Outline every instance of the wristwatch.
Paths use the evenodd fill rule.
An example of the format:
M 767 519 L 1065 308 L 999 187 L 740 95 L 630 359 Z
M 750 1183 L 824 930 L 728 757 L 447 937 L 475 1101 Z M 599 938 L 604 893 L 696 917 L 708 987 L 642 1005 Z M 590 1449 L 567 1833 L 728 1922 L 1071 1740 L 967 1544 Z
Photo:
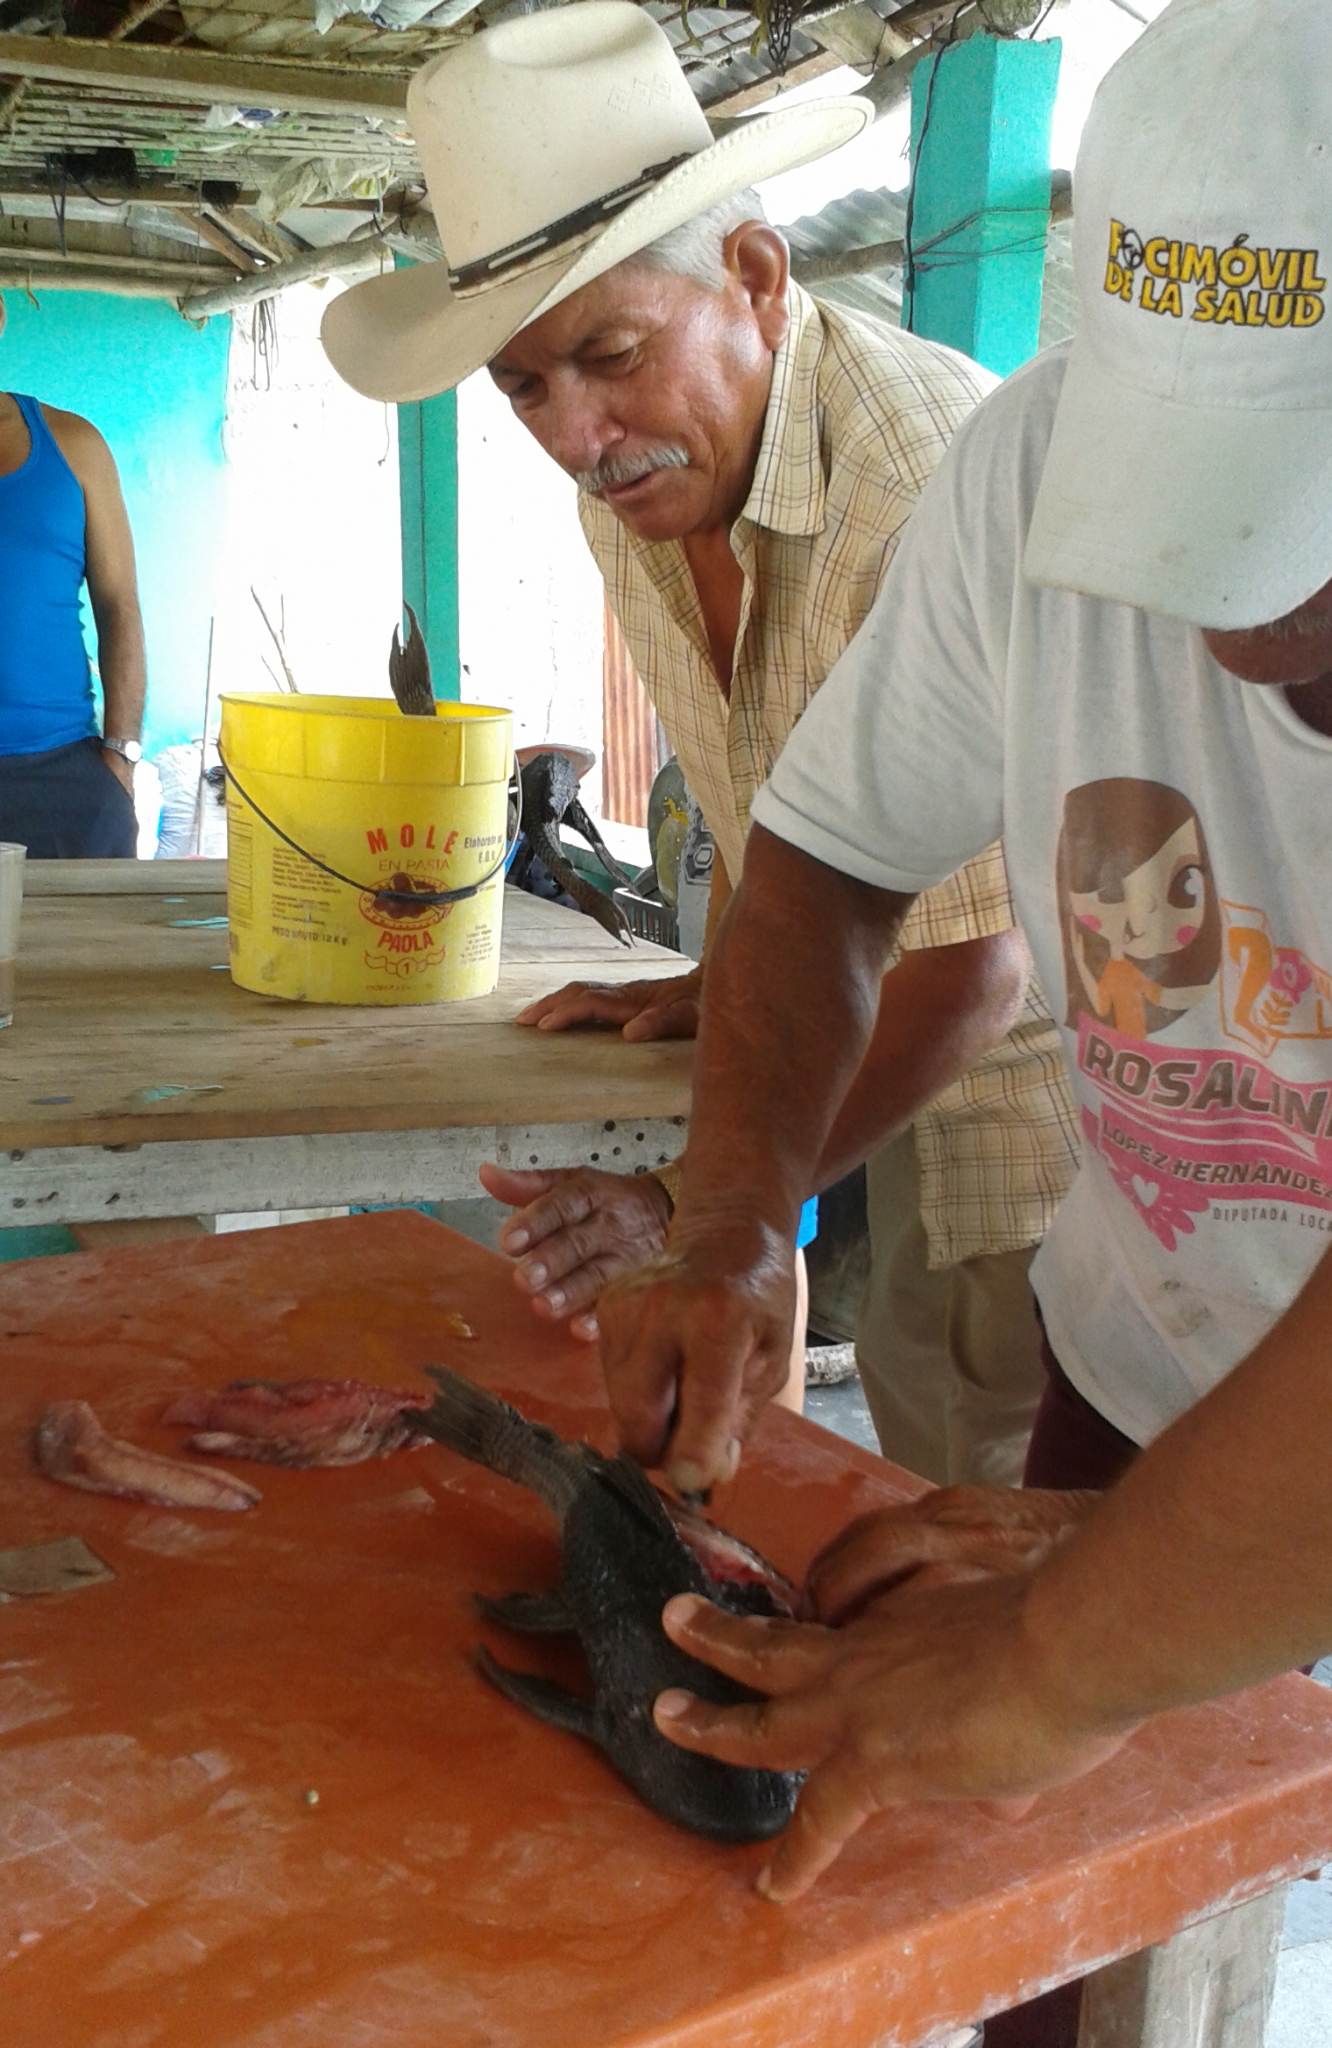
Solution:
M 138 763 L 142 757 L 142 748 L 139 741 L 107 736 L 102 736 L 101 745 L 103 750 L 114 752 L 131 764 Z

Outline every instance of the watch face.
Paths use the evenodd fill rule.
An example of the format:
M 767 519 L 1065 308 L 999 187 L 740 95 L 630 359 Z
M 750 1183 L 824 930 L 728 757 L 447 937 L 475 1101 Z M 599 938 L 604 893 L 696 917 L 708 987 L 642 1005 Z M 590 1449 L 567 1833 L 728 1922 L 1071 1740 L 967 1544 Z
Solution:
M 140 742 L 113 738 L 103 738 L 103 747 L 120 755 L 132 764 L 140 761 L 142 757 L 142 748 Z

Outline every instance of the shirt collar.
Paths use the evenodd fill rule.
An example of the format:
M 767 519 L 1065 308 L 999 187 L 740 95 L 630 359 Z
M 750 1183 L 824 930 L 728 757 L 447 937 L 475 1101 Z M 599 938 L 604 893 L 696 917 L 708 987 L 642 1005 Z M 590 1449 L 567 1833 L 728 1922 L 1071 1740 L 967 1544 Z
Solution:
M 825 523 L 826 485 L 821 455 L 817 380 L 825 338 L 818 306 L 794 280 L 788 286 L 789 331 L 774 357 L 772 383 L 752 486 L 740 518 L 752 525 L 791 535 L 820 533 Z

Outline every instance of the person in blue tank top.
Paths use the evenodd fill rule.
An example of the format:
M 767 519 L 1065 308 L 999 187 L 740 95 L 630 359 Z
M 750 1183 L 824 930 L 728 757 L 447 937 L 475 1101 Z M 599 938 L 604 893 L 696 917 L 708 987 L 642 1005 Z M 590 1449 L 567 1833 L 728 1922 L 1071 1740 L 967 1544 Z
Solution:
M 31 858 L 134 857 L 137 837 L 132 792 L 146 693 L 145 655 L 132 538 L 114 460 L 102 436 L 85 418 L 0 389 L 0 839 L 25 844 Z M 97 731 L 91 673 L 80 627 L 79 596 L 86 579 L 95 623 L 104 703 L 104 732 Z

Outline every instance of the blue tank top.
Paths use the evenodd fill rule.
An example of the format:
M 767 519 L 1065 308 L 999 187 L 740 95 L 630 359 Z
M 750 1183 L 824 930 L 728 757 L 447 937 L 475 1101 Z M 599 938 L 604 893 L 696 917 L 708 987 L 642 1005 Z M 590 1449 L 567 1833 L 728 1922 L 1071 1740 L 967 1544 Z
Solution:
M 80 623 L 80 595 L 85 573 L 85 507 L 82 489 L 53 438 L 35 398 L 13 393 L 32 437 L 29 457 L 17 471 L 0 477 L 0 755 L 36 753 L 70 744 L 96 731 L 92 681 Z

